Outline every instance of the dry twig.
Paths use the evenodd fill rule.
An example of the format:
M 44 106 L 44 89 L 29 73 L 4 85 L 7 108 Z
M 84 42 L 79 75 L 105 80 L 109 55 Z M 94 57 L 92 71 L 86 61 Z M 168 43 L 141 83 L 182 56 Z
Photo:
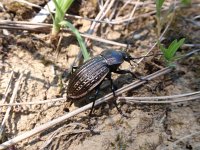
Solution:
M 24 73 L 21 73 L 19 78 L 15 85 L 15 87 L 13 91 L 13 93 L 10 100 L 10 104 L 12 104 L 15 100 L 17 94 L 21 81 L 22 78 Z M 8 107 L 5 115 L 3 120 L 1 124 L 0 131 L 0 135 L 1 135 L 3 131 L 5 126 L 5 122 L 8 120 L 9 114 L 12 108 L 11 106 L 9 107 Z
M 176 95 L 166 96 L 150 97 L 118 97 L 118 100 L 121 101 L 131 103 L 129 102 L 134 103 L 149 103 L 158 104 L 169 103 L 173 103 L 184 102 L 194 100 L 200 100 L 200 91 L 197 92 L 196 92 L 185 94 Z M 167 99 L 172 99 L 170 100 L 165 100 Z M 160 100 L 164 100 L 165 101 L 160 101 Z
M 12 106 L 27 105 L 35 105 L 49 103 L 54 103 L 60 101 L 64 101 L 67 99 L 63 97 L 59 98 L 53 99 L 44 100 L 36 101 L 33 100 L 32 102 L 25 102 L 19 103 L 5 104 L 1 103 L 3 104 L 0 104 L 0 107 L 7 106 Z
M 1 102 L 2 104 L 5 103 L 7 96 L 9 92 L 9 88 L 10 88 L 13 76 L 14 72 L 15 71 L 12 71 L 10 76 L 8 84 L 5 90 L 5 94 L 4 94 Z
M 74 129 L 78 126 L 85 128 L 86 128 L 88 127 L 84 124 L 80 123 L 69 123 L 71 124 L 67 124 L 59 128 L 55 131 L 49 136 L 48 137 L 47 139 L 43 144 L 40 149 L 40 150 L 44 150 L 52 141 L 53 139 L 59 137 L 63 135 L 63 132 L 62 135 L 56 135 L 61 132 L 62 129 L 70 127 L 72 128 L 71 131 L 71 132 L 75 130 Z M 85 130 L 80 130 L 83 131 Z M 68 134 L 70 133 L 65 133 Z

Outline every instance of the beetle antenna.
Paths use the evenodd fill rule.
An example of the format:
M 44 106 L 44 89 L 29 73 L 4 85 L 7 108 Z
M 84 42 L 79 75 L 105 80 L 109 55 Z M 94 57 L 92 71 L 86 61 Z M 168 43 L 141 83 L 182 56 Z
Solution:
M 146 55 L 148 56 L 135 57 L 130 56 L 130 60 L 134 61 L 132 60 L 137 59 L 139 59 L 147 57 L 156 56 L 164 55 L 160 53 L 158 54 L 154 55 L 156 54 Z
M 124 42 L 126 43 L 126 47 L 124 51 L 127 52 L 128 52 L 128 49 L 130 49 L 131 45 L 129 41 L 127 40 Z

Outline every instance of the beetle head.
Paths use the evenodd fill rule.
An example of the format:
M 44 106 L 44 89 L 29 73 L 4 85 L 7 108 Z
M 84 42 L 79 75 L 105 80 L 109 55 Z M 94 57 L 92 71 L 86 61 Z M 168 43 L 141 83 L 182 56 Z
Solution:
M 122 51 L 121 53 L 123 57 L 124 60 L 128 62 L 131 60 L 131 56 L 126 52 Z
M 137 63 L 133 60 L 136 59 L 129 54 L 129 53 L 123 51 L 121 52 L 123 57 L 124 61 L 128 61 L 127 62 L 131 64 L 129 65 L 134 65 L 130 62 L 132 61 L 133 63 Z

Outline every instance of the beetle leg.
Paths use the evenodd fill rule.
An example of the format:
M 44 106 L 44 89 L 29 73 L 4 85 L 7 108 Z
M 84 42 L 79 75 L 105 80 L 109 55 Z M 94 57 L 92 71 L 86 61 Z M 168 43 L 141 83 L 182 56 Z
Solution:
M 90 111 L 89 116 L 91 116 L 94 109 L 94 105 L 95 105 L 96 98 L 99 93 L 100 86 L 101 84 L 100 85 L 96 87 L 95 96 L 93 98 L 93 102 L 92 107 Z
M 110 75 L 109 73 L 107 77 L 110 81 L 111 85 L 111 89 L 113 93 L 113 96 L 116 97 L 115 91 L 118 89 L 116 87 L 113 83 L 113 81 L 111 77 L 111 72 Z M 113 101 L 113 102 L 117 110 L 123 117 L 127 117 L 118 106 L 115 99 L 114 101 Z
M 116 100 L 114 101 L 113 102 L 118 112 L 124 117 L 128 118 L 128 116 L 122 112 L 123 111 L 119 108 L 117 103 Z
M 125 74 L 129 73 L 134 77 L 142 81 L 146 81 L 146 80 L 138 76 L 129 70 L 123 70 L 117 69 L 119 70 L 114 71 L 114 73 L 121 74 Z
M 116 97 L 115 90 L 116 92 L 117 88 L 113 83 L 113 81 L 111 77 L 111 73 L 110 72 L 107 76 L 107 77 L 110 81 L 111 87 L 112 92 L 114 97 Z
M 96 88 L 95 95 L 93 98 L 93 102 L 92 107 L 89 114 L 88 121 L 88 128 L 92 133 L 93 131 L 91 128 L 91 124 L 90 120 L 91 122 L 92 112 L 93 112 L 96 99 L 97 96 L 99 92 L 100 88 L 100 85 L 102 84 L 98 85 Z

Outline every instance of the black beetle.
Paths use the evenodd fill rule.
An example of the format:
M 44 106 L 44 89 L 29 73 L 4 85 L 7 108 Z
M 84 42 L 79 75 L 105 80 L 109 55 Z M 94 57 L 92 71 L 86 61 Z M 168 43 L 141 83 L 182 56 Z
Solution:
M 69 79 L 69 81 L 67 89 L 67 97 L 70 99 L 79 99 L 85 96 L 93 90 L 96 89 L 96 92 L 93 101 L 93 105 L 90 114 L 91 116 L 95 102 L 96 97 L 98 94 L 100 86 L 104 79 L 107 78 L 110 80 L 111 84 L 111 88 L 114 96 L 115 96 L 115 87 L 112 80 L 111 75 L 112 72 L 120 74 L 124 74 L 129 73 L 133 76 L 136 77 L 131 71 L 127 70 L 123 70 L 119 69 L 119 66 L 125 61 L 129 62 L 135 58 L 132 57 L 127 53 L 123 51 L 109 50 L 105 50 L 100 54 L 87 61 L 82 65 L 73 73 Z M 115 105 L 120 113 L 122 112 L 118 109 L 118 108 L 115 101 Z

